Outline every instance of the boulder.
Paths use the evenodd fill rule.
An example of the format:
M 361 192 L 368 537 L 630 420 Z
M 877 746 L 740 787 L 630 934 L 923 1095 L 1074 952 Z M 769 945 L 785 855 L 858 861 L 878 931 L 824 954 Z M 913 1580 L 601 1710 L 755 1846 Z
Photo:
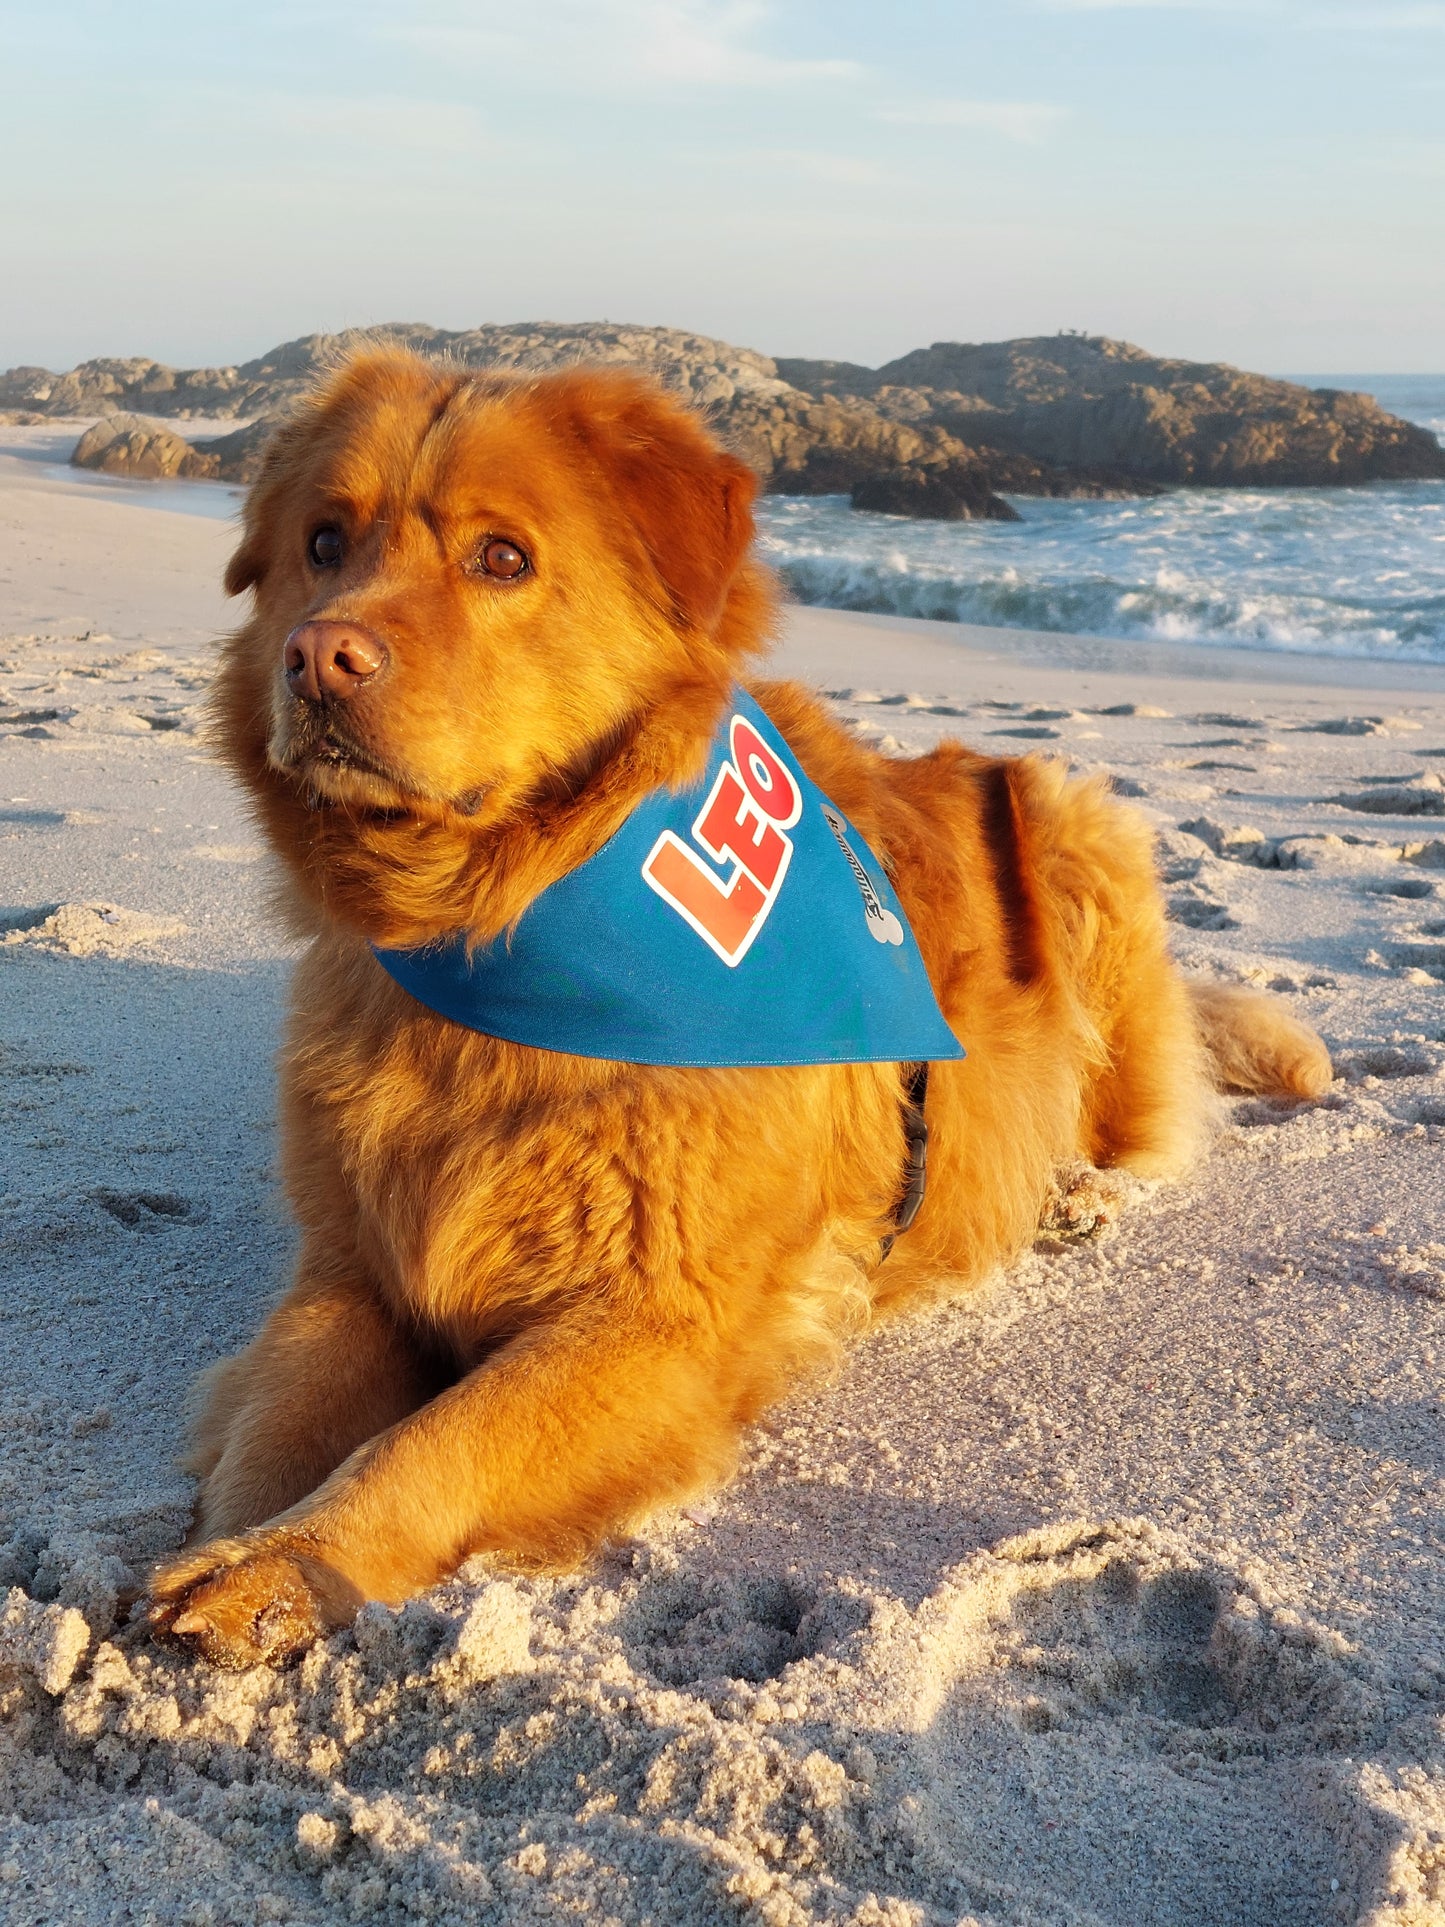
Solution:
M 82 435 L 70 458 L 72 465 L 115 475 L 149 479 L 174 477 L 213 478 L 219 473 L 219 460 L 214 454 L 202 453 L 160 422 L 126 412 L 106 415 Z

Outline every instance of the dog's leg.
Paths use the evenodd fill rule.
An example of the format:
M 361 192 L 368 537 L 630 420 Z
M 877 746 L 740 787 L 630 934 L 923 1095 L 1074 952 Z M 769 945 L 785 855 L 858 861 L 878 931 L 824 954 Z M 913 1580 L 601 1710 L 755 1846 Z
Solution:
M 202 1481 L 191 1543 L 248 1530 L 302 1500 L 360 1445 L 416 1409 L 435 1388 L 414 1349 L 372 1289 L 350 1277 L 320 1276 L 303 1261 L 301 1277 L 246 1350 L 212 1368 L 204 1387 L 205 1404 L 198 1419 L 188 1466 Z
M 726 1335 L 692 1326 L 665 1331 L 616 1304 L 527 1332 L 415 1413 L 354 1451 L 320 1489 L 259 1530 L 201 1545 L 160 1572 L 151 1584 L 158 1629 L 191 1639 L 211 1659 L 234 1666 L 279 1659 L 350 1619 L 365 1598 L 399 1602 L 449 1572 L 471 1552 L 494 1551 L 510 1561 L 551 1564 L 571 1558 L 649 1507 L 718 1477 L 729 1465 L 738 1430 L 772 1386 L 767 1370 L 787 1332 L 754 1301 L 755 1323 Z
M 1163 949 L 1141 943 L 1128 961 L 1118 1004 L 1101 1023 L 1108 1049 L 1108 1066 L 1093 1082 L 1087 1096 L 1082 1150 L 1088 1162 L 1102 1168 L 1117 1166 L 1143 1179 L 1176 1178 L 1195 1156 L 1210 1115 L 1210 1085 L 1185 987 Z

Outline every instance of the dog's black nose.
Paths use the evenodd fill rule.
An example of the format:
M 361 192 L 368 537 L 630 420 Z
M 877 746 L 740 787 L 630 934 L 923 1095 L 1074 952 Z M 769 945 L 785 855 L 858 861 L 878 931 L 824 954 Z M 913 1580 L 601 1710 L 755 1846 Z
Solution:
M 300 624 L 287 638 L 284 651 L 286 681 L 293 692 L 309 701 L 333 703 L 346 701 L 385 666 L 389 653 L 380 638 L 360 625 L 338 621 L 316 620 Z

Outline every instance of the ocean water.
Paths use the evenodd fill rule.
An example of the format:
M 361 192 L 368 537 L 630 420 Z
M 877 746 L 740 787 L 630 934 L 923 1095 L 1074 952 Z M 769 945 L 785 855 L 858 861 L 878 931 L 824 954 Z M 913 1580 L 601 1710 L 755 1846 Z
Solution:
M 831 607 L 1107 637 L 1425 661 L 1445 661 L 1445 481 L 1330 490 L 1181 489 L 1149 500 L 1112 502 L 1015 499 L 1022 523 L 924 523 L 854 512 L 845 497 L 766 497 L 760 505 L 761 549 L 799 600 Z M 1445 441 L 1445 375 L 1347 375 L 1292 377 L 1372 393 L 1394 412 L 1428 426 Z

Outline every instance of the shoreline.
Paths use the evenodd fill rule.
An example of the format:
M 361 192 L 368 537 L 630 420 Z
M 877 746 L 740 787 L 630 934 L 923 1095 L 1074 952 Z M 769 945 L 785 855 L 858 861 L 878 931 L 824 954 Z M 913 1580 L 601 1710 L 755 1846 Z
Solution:
M 793 602 L 786 607 L 787 630 L 772 661 L 799 661 L 810 647 L 827 646 L 835 660 L 862 678 L 876 680 L 880 671 L 879 648 L 886 636 L 898 638 L 884 658 L 893 677 L 925 685 L 942 678 L 981 693 L 1003 680 L 1061 672 L 1077 677 L 1082 691 L 1096 685 L 1103 694 L 1127 684 L 1154 687 L 1176 680 L 1227 689 L 1245 683 L 1294 702 L 1311 690 L 1322 704 L 1373 689 L 1392 694 L 1445 694 L 1445 662 L 1410 664 L 1368 658 L 1087 636 L 1051 631 L 1003 628 L 840 610 Z M 815 618 L 825 618 L 833 633 L 826 638 L 813 632 Z

